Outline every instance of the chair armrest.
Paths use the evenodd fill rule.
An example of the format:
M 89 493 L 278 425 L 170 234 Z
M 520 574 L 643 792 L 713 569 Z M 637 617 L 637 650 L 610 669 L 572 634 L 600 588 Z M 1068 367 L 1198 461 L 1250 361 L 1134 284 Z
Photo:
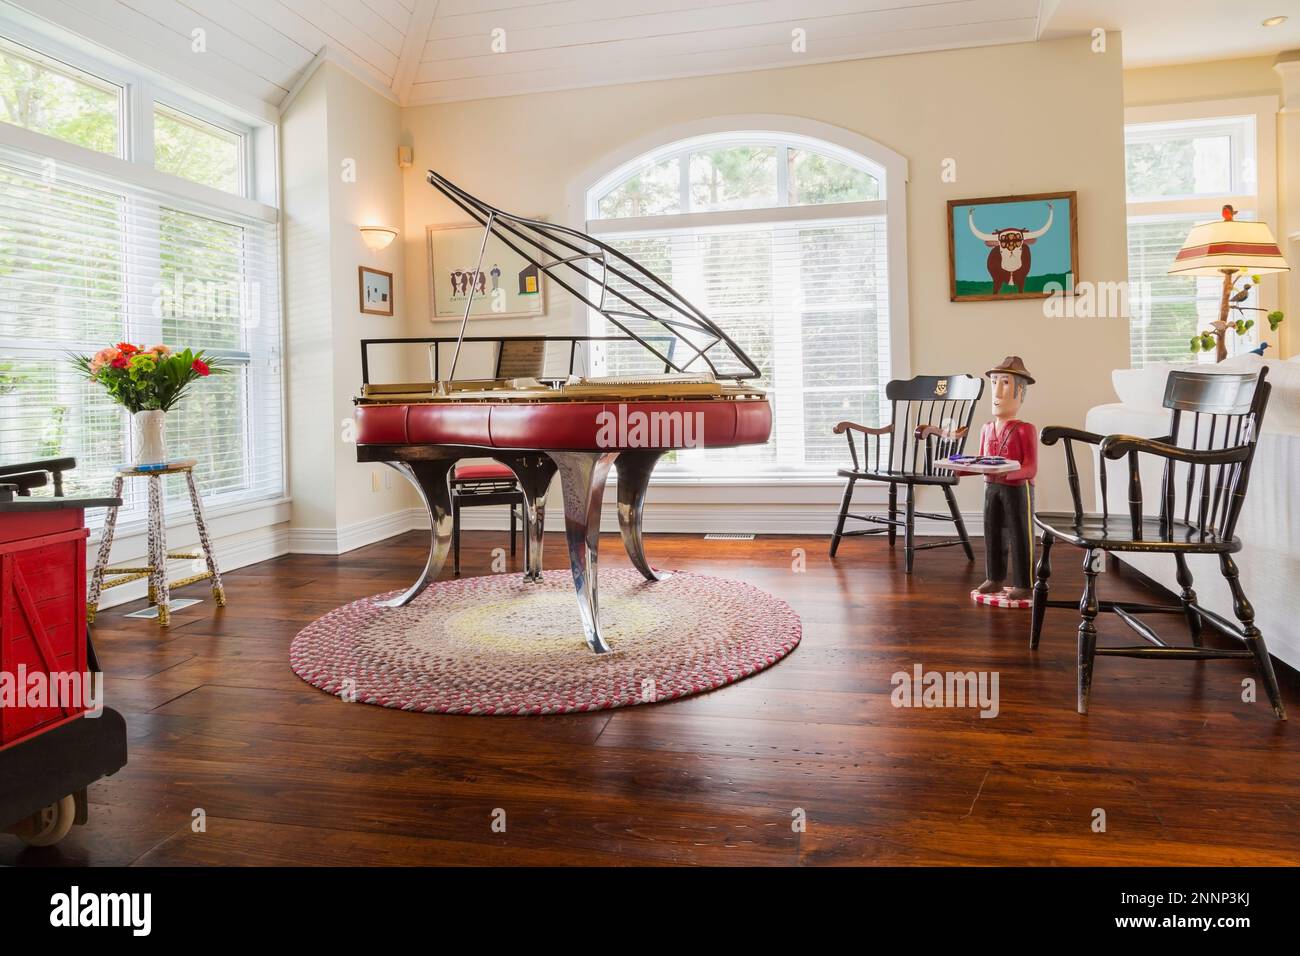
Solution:
M 842 421 L 835 425 L 833 429 L 834 434 L 842 434 L 850 430 L 857 431 L 869 435 L 886 435 L 892 432 L 892 426 L 884 426 L 877 428 L 870 427 L 847 421 Z
M 1152 454 L 1169 460 L 1206 465 L 1239 463 L 1246 460 L 1250 452 L 1249 445 L 1216 450 L 1205 449 L 1199 450 L 1186 449 L 1158 440 L 1120 434 L 1107 436 L 1100 444 L 1100 453 L 1106 458 L 1115 460 L 1131 452 Z
M 1100 444 L 1106 436 L 1067 426 L 1054 425 L 1043 428 L 1040 434 L 1041 443 L 1048 446 L 1056 444 L 1061 439 L 1082 441 L 1091 444 Z
M 927 439 L 932 436 L 941 440 L 956 440 L 966 435 L 969 430 L 965 427 L 954 429 L 944 429 L 939 426 L 931 425 L 923 425 L 916 428 L 914 434 L 917 439 Z

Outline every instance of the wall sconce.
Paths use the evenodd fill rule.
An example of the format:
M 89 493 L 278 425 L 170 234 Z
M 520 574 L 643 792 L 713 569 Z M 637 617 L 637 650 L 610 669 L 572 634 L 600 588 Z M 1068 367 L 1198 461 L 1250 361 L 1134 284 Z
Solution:
M 397 236 L 398 231 L 392 227 L 374 226 L 363 226 L 359 228 L 364 242 L 368 248 L 377 251 L 387 248 Z

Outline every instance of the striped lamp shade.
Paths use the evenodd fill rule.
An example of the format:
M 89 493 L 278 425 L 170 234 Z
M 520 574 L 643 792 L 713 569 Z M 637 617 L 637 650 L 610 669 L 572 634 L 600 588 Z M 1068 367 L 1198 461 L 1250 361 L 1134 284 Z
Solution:
M 1224 207 L 1223 219 L 1194 225 L 1167 273 L 1174 275 L 1216 275 L 1235 270 L 1253 274 L 1287 271 L 1289 267 L 1267 224 L 1259 221 L 1234 220 L 1231 207 Z

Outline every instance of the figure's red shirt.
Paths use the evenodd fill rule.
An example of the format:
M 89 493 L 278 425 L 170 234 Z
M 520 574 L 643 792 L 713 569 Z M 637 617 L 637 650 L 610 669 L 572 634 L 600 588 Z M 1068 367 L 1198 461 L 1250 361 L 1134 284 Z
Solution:
M 980 455 L 997 455 L 1019 462 L 1021 466 L 1017 470 L 1003 474 L 985 475 L 985 482 L 1019 485 L 1033 482 L 1037 472 L 1038 438 L 1036 429 L 1029 423 L 1016 420 L 1007 423 L 1003 432 L 998 432 L 998 422 L 994 418 L 982 427 L 980 441 Z

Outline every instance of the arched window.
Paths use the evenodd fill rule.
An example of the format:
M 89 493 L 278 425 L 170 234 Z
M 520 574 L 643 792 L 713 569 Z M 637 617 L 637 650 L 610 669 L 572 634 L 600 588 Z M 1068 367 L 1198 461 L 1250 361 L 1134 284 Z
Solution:
M 772 440 L 765 446 L 722 450 L 694 449 L 677 451 L 671 466 L 680 472 L 736 477 L 772 472 L 827 474 L 844 456 L 843 439 L 830 431 L 839 420 L 879 423 L 892 367 L 890 237 L 890 178 L 886 164 L 827 140 L 790 133 L 737 131 L 693 136 L 644 153 L 614 169 L 585 191 L 586 230 L 642 262 L 707 314 L 752 357 L 764 373 L 758 384 L 771 392 L 776 416 Z M 654 371 L 654 359 L 634 344 L 607 348 L 595 360 L 595 372 L 615 375 Z M 618 330 L 593 311 L 590 334 L 618 334 Z

